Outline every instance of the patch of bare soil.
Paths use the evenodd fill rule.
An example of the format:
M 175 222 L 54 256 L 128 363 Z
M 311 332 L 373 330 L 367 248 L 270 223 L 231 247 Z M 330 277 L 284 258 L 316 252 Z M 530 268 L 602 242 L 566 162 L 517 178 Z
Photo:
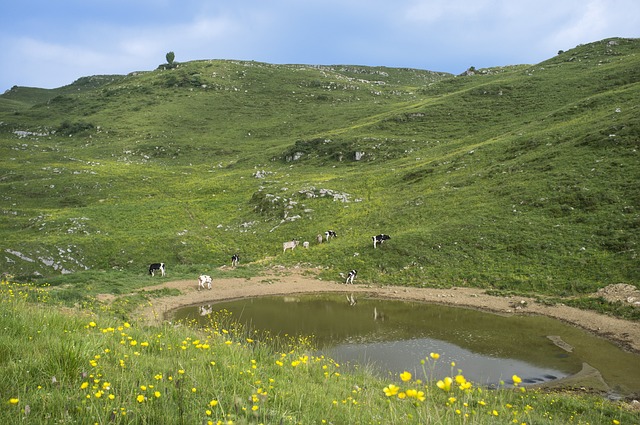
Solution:
M 141 320 L 149 324 L 159 323 L 167 318 L 168 313 L 178 308 L 186 306 L 249 297 L 255 297 L 267 295 L 284 295 L 319 292 L 338 292 L 350 294 L 366 293 L 382 298 L 425 302 L 472 308 L 503 314 L 535 314 L 548 316 L 574 325 L 606 338 L 629 351 L 640 353 L 640 323 L 628 321 L 563 305 L 544 305 L 525 297 L 501 297 L 489 295 L 482 289 L 474 288 L 455 288 L 447 289 L 425 288 L 411 288 L 355 284 L 347 285 L 318 279 L 311 270 L 282 269 L 272 271 L 266 275 L 249 278 L 233 278 L 217 279 L 213 281 L 212 289 L 198 290 L 197 279 L 168 282 L 142 289 L 155 290 L 163 288 L 174 288 L 180 290 L 180 295 L 158 298 L 139 312 Z M 614 300 L 623 299 L 627 302 L 631 299 L 640 300 L 640 293 L 631 285 L 612 285 L 596 295 Z

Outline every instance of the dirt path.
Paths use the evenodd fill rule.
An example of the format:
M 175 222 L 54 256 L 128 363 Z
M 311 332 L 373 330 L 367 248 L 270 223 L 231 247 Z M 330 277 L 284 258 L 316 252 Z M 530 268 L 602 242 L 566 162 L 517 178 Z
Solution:
M 548 316 L 577 326 L 606 338 L 629 351 L 640 353 L 640 323 L 627 321 L 592 312 L 561 305 L 543 305 L 524 297 L 499 297 L 487 295 L 484 290 L 475 288 L 458 288 L 446 289 L 361 285 L 347 285 L 317 279 L 307 271 L 295 269 L 289 270 L 274 271 L 266 275 L 249 278 L 227 278 L 214 280 L 212 289 L 198 290 L 196 279 L 169 282 L 142 289 L 150 291 L 165 288 L 174 288 L 180 290 L 180 295 L 153 299 L 152 304 L 139 312 L 142 320 L 150 324 L 158 323 L 165 319 L 167 313 L 179 307 L 249 297 L 320 292 L 367 293 L 382 298 L 425 302 L 473 308 L 503 314 L 536 314 Z

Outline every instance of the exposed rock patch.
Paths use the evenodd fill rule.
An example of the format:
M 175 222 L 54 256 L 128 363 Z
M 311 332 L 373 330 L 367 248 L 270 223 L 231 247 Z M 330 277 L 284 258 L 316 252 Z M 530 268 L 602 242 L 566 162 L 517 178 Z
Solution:
M 610 302 L 620 302 L 631 305 L 640 309 L 640 291 L 635 286 L 628 284 L 620 283 L 618 284 L 612 284 L 600 289 L 596 292 L 595 296 L 601 297 Z

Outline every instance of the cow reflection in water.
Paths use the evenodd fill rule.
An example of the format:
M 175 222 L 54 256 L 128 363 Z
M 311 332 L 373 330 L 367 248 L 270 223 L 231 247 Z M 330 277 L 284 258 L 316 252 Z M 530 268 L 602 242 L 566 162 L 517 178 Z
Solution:
M 207 305 L 205 306 L 200 306 L 199 308 L 199 312 L 200 316 L 206 316 L 211 314 L 213 310 L 212 305 Z
M 378 320 L 383 321 L 387 318 L 385 313 L 381 311 L 378 311 L 376 307 L 374 307 L 374 320 Z

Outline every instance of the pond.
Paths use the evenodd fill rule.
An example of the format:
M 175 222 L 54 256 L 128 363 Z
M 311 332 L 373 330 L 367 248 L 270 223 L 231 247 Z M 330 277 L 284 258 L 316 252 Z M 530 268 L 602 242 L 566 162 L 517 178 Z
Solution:
M 225 310 L 230 312 L 234 320 L 253 330 L 266 331 L 273 335 L 311 336 L 320 353 L 346 365 L 369 365 L 380 373 L 397 375 L 406 370 L 418 378 L 441 378 L 461 371 L 465 378 L 479 385 L 496 386 L 502 381 L 508 386 L 514 373 L 520 376 L 525 384 L 546 383 L 575 374 L 583 369 L 585 363 L 598 370 L 612 395 L 640 394 L 640 356 L 623 350 L 608 341 L 577 328 L 547 317 L 515 315 L 505 316 L 470 309 L 422 303 L 379 299 L 362 294 L 358 295 L 355 305 L 351 305 L 346 294 L 333 294 L 273 296 L 237 300 L 202 306 L 184 307 L 173 312 L 172 320 L 196 320 L 204 326 L 208 323 L 207 312 Z M 441 357 L 434 362 L 429 353 L 438 353 Z

